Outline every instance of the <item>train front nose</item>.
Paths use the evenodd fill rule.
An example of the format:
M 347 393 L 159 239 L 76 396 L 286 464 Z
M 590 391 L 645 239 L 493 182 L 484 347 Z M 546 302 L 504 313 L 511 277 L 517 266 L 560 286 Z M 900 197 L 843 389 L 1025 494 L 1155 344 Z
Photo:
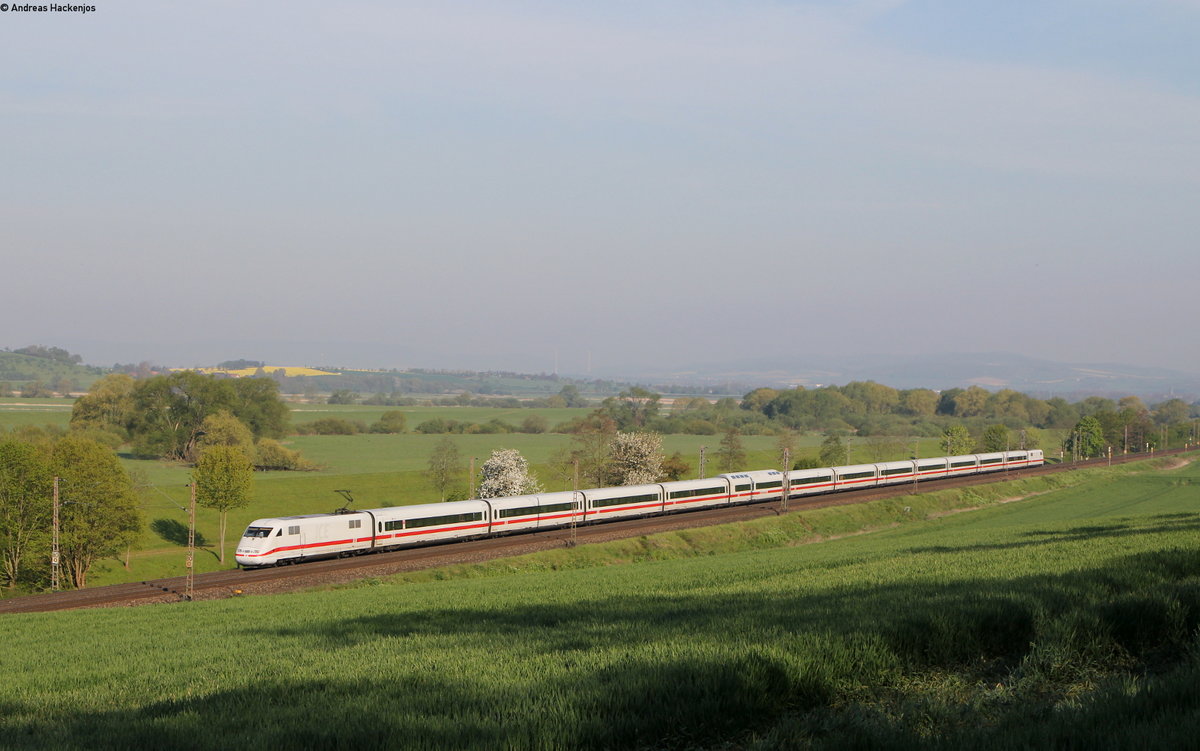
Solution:
M 266 563 L 265 559 L 268 549 L 272 528 L 268 526 L 260 526 L 253 523 L 246 531 L 238 543 L 235 553 L 235 560 L 238 565 L 247 567 L 260 566 Z
M 246 567 L 261 565 L 262 552 L 257 540 L 250 540 L 243 538 L 239 543 L 235 553 L 235 560 L 238 565 Z

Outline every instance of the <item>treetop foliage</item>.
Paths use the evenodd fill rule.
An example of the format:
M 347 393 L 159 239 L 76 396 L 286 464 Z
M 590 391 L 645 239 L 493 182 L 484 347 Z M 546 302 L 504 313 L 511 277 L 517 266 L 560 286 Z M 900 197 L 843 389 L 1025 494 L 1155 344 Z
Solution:
M 662 478 L 664 457 L 662 450 L 662 437 L 655 433 L 640 432 L 626 433 L 618 432 L 613 436 L 609 449 L 609 468 L 608 473 L 612 481 L 618 485 L 636 485 L 656 482 Z
M 287 428 L 289 409 L 279 397 L 277 385 L 271 379 L 259 378 L 226 379 L 191 371 L 182 371 L 135 381 L 127 375 L 114 374 L 97 381 L 86 395 L 77 400 L 72 415 L 72 427 L 90 427 L 119 432 L 132 440 L 135 454 L 192 461 L 196 458 L 197 442 L 204 431 L 204 421 L 211 416 L 225 412 L 243 423 L 255 438 L 278 438 L 283 436 Z
M 532 494 L 541 491 L 540 483 L 530 474 L 527 461 L 516 449 L 501 449 L 492 452 L 491 456 L 485 461 L 480 470 L 481 480 L 479 488 L 479 497 L 484 499 Z

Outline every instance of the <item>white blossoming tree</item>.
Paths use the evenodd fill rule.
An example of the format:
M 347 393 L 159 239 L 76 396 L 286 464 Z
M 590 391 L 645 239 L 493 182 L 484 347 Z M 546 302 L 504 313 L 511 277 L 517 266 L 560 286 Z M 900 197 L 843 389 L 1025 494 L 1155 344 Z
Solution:
M 657 482 L 663 475 L 662 437 L 656 433 L 642 432 L 623 433 L 619 431 L 614 437 L 610 446 L 609 472 L 613 480 L 619 485 L 633 485 Z
M 516 449 L 503 449 L 494 451 L 481 467 L 481 482 L 478 495 L 481 499 L 516 496 L 540 492 L 541 488 L 536 479 L 530 475 L 527 461 Z

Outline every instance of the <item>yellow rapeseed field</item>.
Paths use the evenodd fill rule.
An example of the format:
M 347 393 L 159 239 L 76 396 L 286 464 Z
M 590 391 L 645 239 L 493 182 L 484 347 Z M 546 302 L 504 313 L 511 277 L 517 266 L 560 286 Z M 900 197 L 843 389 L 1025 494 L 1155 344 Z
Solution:
M 294 366 L 276 366 L 268 365 L 263 367 L 263 371 L 268 374 L 272 374 L 278 371 L 282 370 L 285 376 L 310 376 L 337 375 L 337 373 L 306 367 Z M 192 368 L 190 369 L 174 369 L 178 370 L 193 370 L 206 374 L 212 374 L 221 373 L 237 377 L 254 376 L 258 368 L 247 368 L 232 370 L 217 368 Z

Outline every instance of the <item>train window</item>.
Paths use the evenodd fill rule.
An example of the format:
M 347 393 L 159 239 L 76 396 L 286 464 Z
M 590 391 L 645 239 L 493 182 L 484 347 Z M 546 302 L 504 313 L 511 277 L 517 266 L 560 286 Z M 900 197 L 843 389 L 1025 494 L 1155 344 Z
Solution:
M 277 531 L 276 536 L 282 536 L 283 534 L 283 530 L 281 527 L 278 532 Z
M 497 514 L 498 518 L 507 518 L 519 516 L 536 515 L 539 509 L 536 505 L 531 507 L 503 509 L 499 509 Z
M 624 504 L 627 503 L 637 503 L 657 501 L 660 500 L 656 492 L 651 494 L 647 494 L 632 496 L 601 499 L 593 500 L 592 507 L 604 507 Z
M 394 530 L 399 530 L 404 528 L 404 520 L 393 520 L 382 523 L 381 530 L 393 531 Z
M 760 490 L 782 488 L 782 481 L 769 481 L 769 482 L 756 483 L 756 489 Z
M 295 535 L 300 533 L 300 525 L 294 526 L 288 526 L 288 535 Z
M 670 498 L 672 499 L 724 494 L 725 490 L 724 487 L 712 487 L 710 488 L 703 488 L 674 491 L 670 493 Z
M 923 472 L 928 471 L 945 470 L 945 465 L 939 464 L 937 465 L 925 465 L 919 466 L 919 470 Z
M 262 527 L 249 527 L 243 536 L 250 538 L 264 538 L 269 537 L 272 531 L 272 528 Z
M 738 492 L 743 492 L 752 490 L 752 484 L 738 484 L 735 489 Z
M 811 477 L 791 480 L 789 484 L 793 487 L 803 485 L 807 485 L 821 483 L 827 483 L 832 480 L 832 476 L 819 476 L 817 477 Z
M 578 509 L 578 503 L 569 502 L 569 503 L 550 504 L 541 506 L 539 510 L 541 514 L 545 514 L 566 511 L 573 511 Z
M 482 512 L 473 512 L 467 513 L 408 520 L 407 527 L 412 528 L 435 526 L 465 522 L 477 521 L 481 521 L 483 516 Z
M 841 480 L 857 479 L 870 477 L 871 478 L 875 477 L 874 469 L 869 471 L 859 472 L 842 474 L 840 477 Z
M 976 466 L 975 460 L 967 460 L 963 461 L 955 462 L 951 463 L 951 468 L 970 467 Z
M 911 468 L 906 467 L 902 468 L 892 468 L 883 470 L 882 473 L 883 476 L 889 476 L 901 474 L 907 474 L 912 472 Z
M 981 459 L 980 464 L 982 465 L 999 463 L 1003 460 L 1000 458 L 990 458 L 988 459 Z

